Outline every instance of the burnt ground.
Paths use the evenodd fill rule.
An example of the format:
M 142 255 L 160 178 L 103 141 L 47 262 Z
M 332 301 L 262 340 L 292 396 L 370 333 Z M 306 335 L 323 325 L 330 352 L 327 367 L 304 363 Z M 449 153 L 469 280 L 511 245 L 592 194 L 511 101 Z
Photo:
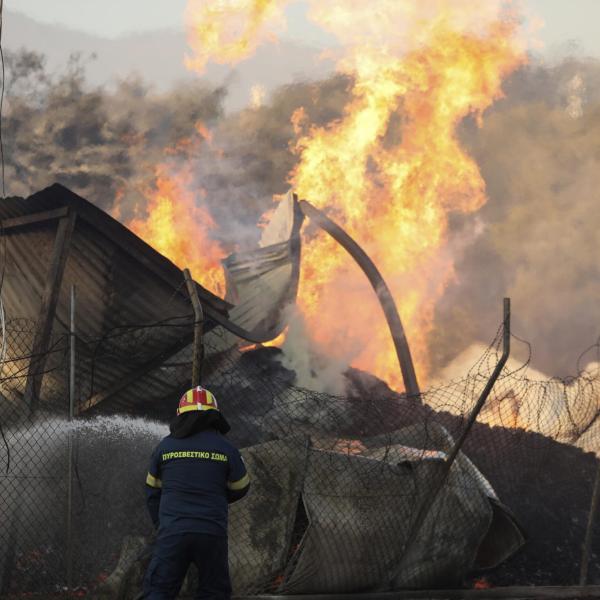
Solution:
M 597 461 L 594 455 L 565 444 L 560 444 L 543 436 L 523 431 L 476 425 L 465 445 L 464 452 L 490 481 L 501 499 L 512 511 L 528 537 L 526 545 L 508 561 L 485 576 L 492 585 L 536 584 L 573 585 L 578 584 L 582 547 L 586 528 Z M 588 584 L 600 584 L 600 522 L 597 522 L 594 532 L 588 576 Z
M 470 587 L 476 579 L 483 577 L 492 586 L 531 585 L 578 585 L 581 556 L 597 463 L 595 456 L 570 445 L 560 443 L 536 433 L 476 423 L 462 448 L 465 453 L 492 484 L 500 499 L 512 512 L 527 536 L 527 543 L 513 557 L 492 571 L 474 574 L 465 584 Z M 431 419 L 445 426 L 456 438 L 464 425 L 464 420 L 447 413 L 438 413 L 393 391 L 382 381 L 367 373 L 349 370 L 347 404 L 343 409 L 352 413 L 352 423 L 344 425 L 337 421 L 335 433 L 341 437 L 364 437 L 403 427 L 415 422 Z M 243 360 L 260 365 L 262 376 L 281 377 L 288 386 L 294 378 L 276 362 L 277 348 L 249 353 Z M 600 514 L 598 516 L 593 538 L 588 576 L 588 584 L 600 584 Z M 333 402 L 330 398 L 324 397 L 322 402 Z
M 464 584 L 469 587 L 482 576 L 491 586 L 544 585 L 578 585 L 582 550 L 597 465 L 596 457 L 573 446 L 560 443 L 537 433 L 475 423 L 462 450 L 490 482 L 501 500 L 511 511 L 526 535 L 528 541 L 513 557 L 498 567 L 487 572 L 476 573 Z M 375 382 L 377 392 L 383 399 L 384 412 L 391 417 L 385 427 L 405 426 L 416 421 L 430 419 L 444 426 L 457 439 L 464 426 L 464 420 L 448 413 L 437 413 L 422 405 L 416 406 L 392 391 L 383 394 L 382 381 Z M 588 574 L 588 584 L 600 584 L 600 513 L 594 529 Z M 351 380 L 365 380 L 365 374 L 349 373 Z M 376 379 L 367 374 L 368 380 Z

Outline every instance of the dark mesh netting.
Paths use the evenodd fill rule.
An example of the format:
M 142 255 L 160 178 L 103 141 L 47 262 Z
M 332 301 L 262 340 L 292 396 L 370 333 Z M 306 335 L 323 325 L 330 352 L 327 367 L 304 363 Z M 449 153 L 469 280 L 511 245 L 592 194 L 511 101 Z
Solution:
M 527 364 L 507 363 L 446 477 L 446 462 L 466 426 L 467 419 L 500 357 L 501 335 L 463 375 L 412 398 L 395 392 L 371 374 L 349 369 L 345 396 L 333 396 L 297 387 L 295 373 L 282 365 L 280 349 L 257 346 L 240 349 L 240 340 L 218 327 L 206 332 L 202 383 L 215 394 L 233 430 L 227 436 L 241 449 L 252 481 L 250 495 L 230 508 L 230 568 L 236 595 L 356 592 L 395 589 L 577 583 L 600 442 L 598 363 L 587 353 L 588 367 L 572 380 L 529 380 Z M 177 344 L 192 330 L 192 318 L 185 314 L 151 324 L 133 324 L 111 329 L 98 339 L 77 338 L 75 418 L 69 422 L 69 335 L 58 323 L 42 370 L 39 400 L 29 400 L 26 391 L 35 323 L 16 319 L 6 323 L 0 413 L 4 441 L 0 450 L 0 578 L 2 595 L 59 592 L 67 586 L 100 598 L 135 598 L 151 553 L 152 529 L 144 501 L 144 483 L 150 454 L 167 430 L 180 396 L 190 385 L 192 350 L 188 343 Z M 595 528 L 588 581 L 600 583 L 600 528 Z M 195 575 L 191 570 L 183 592 L 193 589 Z

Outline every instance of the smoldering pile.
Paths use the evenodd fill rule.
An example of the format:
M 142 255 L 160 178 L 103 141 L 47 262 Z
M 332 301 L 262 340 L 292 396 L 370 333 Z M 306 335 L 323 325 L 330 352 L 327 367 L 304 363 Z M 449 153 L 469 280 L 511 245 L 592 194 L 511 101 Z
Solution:
M 537 432 L 500 423 L 490 425 L 477 420 L 462 450 L 490 483 L 524 530 L 527 542 L 513 558 L 494 569 L 471 574 L 470 582 L 483 574 L 491 585 L 571 585 L 578 580 L 582 542 L 585 532 L 597 462 L 596 455 L 566 443 L 561 443 Z M 359 455 L 367 449 L 362 442 L 379 436 L 389 443 L 395 432 L 409 426 L 440 425 L 456 440 L 464 427 L 468 411 L 457 414 L 453 404 L 460 404 L 464 411 L 464 397 L 455 396 L 457 387 L 466 390 L 466 385 L 435 389 L 425 394 L 423 404 L 393 391 L 384 382 L 365 372 L 349 368 L 345 375 L 346 387 L 345 396 L 333 396 L 294 388 L 295 373 L 282 366 L 281 350 L 274 348 L 263 348 L 241 354 L 239 363 L 244 372 L 244 380 L 251 383 L 227 393 L 228 412 L 234 414 L 251 414 L 252 418 L 233 417 L 233 436 L 245 445 L 266 436 L 274 439 L 286 434 L 306 432 L 331 440 L 329 447 L 350 455 Z M 590 565 L 589 583 L 600 581 L 600 571 L 595 563 Z M 281 396 L 267 392 L 263 382 L 267 380 L 282 390 Z M 429 447 L 440 450 L 439 442 Z M 531 383 L 524 374 L 522 381 Z M 437 411 L 428 404 L 437 405 Z

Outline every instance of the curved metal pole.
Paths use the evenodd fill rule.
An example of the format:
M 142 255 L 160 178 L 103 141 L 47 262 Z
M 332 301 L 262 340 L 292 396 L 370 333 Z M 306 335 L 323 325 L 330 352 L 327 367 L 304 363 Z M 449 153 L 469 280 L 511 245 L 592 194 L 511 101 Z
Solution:
M 305 200 L 301 200 L 298 205 L 304 214 L 336 240 L 351 256 L 364 272 L 372 286 L 378 298 L 384 313 L 394 344 L 400 367 L 407 395 L 416 399 L 420 398 L 420 392 L 408 343 L 396 306 L 391 293 L 382 276 L 373 262 L 357 243 L 340 227 L 322 212 Z

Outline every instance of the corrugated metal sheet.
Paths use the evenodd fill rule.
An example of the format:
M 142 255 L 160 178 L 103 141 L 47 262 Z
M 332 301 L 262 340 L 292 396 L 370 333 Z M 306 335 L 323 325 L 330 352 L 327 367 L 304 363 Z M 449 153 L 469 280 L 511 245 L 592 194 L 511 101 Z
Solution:
M 56 184 L 27 198 L 6 198 L 0 205 L 0 221 L 67 207 L 76 212 L 76 221 L 59 297 L 53 331 L 54 339 L 66 334 L 69 315 L 69 293 L 72 283 L 77 287 L 78 375 L 81 401 L 85 401 L 98 392 L 109 390 L 134 371 L 191 337 L 192 310 L 181 270 L 110 216 L 62 186 Z M 199 286 L 199 294 L 205 311 L 207 348 L 214 353 L 226 351 L 242 339 L 263 342 L 278 335 L 284 327 L 280 308 L 295 297 L 298 274 L 299 246 L 299 222 L 288 216 L 283 231 L 289 238 L 280 242 L 282 233 L 276 232 L 277 243 L 246 255 L 231 257 L 226 262 L 231 297 L 235 297 L 236 307 Z M 58 221 L 54 219 L 7 229 L 3 232 L 2 245 L 7 260 L 2 294 L 8 319 L 23 318 L 32 325 L 30 335 L 20 334 L 22 348 L 10 347 L 9 360 L 26 353 L 32 344 L 33 325 L 37 319 L 52 252 Z M 188 369 L 156 366 L 139 379 L 103 401 L 102 409 L 140 411 L 140 395 L 152 401 L 167 397 L 186 384 Z M 45 376 L 43 389 L 66 390 L 65 369 L 59 369 Z M 3 387 L 14 399 L 24 392 L 25 377 L 6 381 Z M 183 347 L 174 356 L 166 357 L 166 361 L 184 362 L 191 358 L 191 349 Z M 284 209 L 294 217 L 292 197 Z

